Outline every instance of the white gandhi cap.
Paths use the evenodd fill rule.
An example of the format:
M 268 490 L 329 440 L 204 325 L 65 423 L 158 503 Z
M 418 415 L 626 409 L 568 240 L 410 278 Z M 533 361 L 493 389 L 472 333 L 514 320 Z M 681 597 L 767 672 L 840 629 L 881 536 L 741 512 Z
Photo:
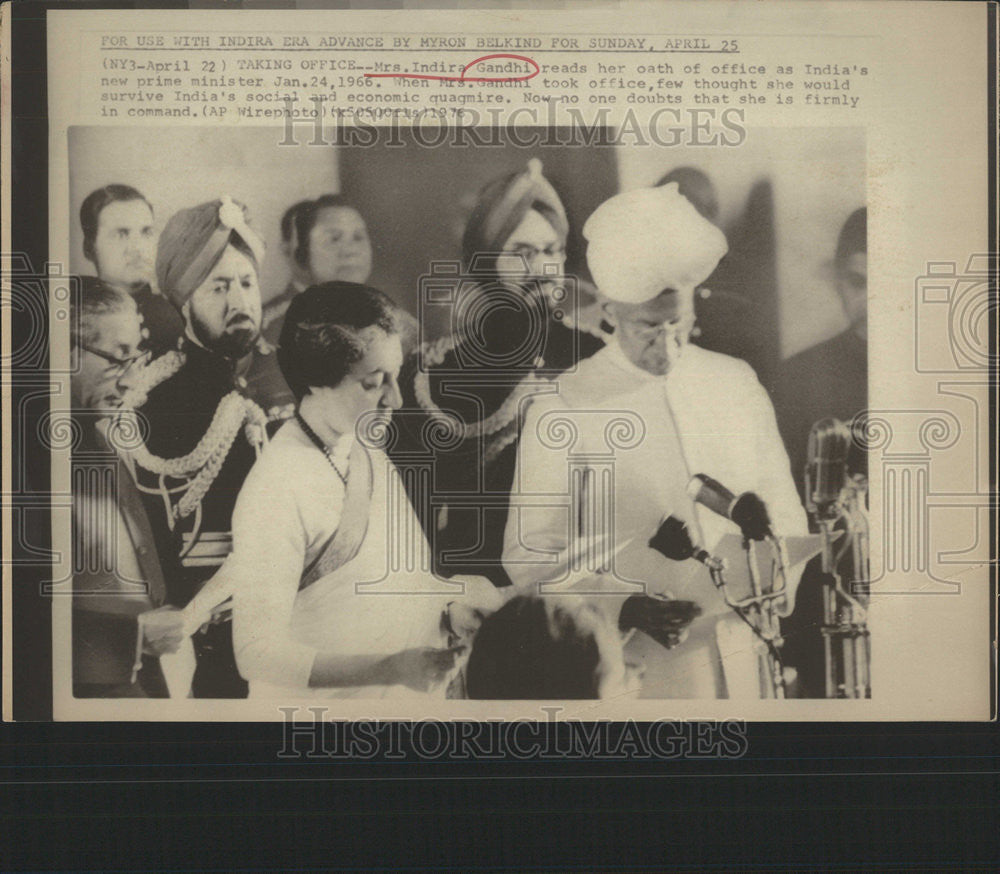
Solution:
M 709 276 L 729 249 L 725 237 L 717 227 L 701 216 L 691 203 L 679 192 L 677 182 L 663 186 L 631 190 L 612 197 L 597 208 L 584 225 L 583 233 L 588 242 L 587 259 L 591 273 L 600 293 L 608 299 L 630 304 L 640 304 L 652 299 L 668 288 L 681 291 L 695 288 Z

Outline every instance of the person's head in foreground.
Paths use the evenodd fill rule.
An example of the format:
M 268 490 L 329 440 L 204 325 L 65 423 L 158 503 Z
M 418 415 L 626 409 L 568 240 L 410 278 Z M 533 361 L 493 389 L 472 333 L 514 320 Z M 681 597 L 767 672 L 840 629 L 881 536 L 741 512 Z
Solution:
M 181 313 L 184 318 L 188 337 L 207 349 L 231 359 L 238 359 L 250 353 L 259 335 L 261 322 L 261 301 L 259 285 L 259 272 L 265 249 L 263 241 L 247 223 L 244 206 L 227 197 L 177 212 L 167 223 L 160 237 L 157 251 L 156 271 L 160 289 Z
M 637 679 L 625 666 L 620 635 L 596 607 L 582 598 L 569 596 L 540 597 L 517 596 L 484 620 L 475 637 L 466 672 L 468 696 L 473 699 L 558 700 L 609 698 L 632 694 L 638 690 Z
M 584 226 L 583 233 L 588 242 L 587 261 L 603 300 L 606 316 L 615 329 L 616 342 L 632 364 L 654 375 L 665 375 L 681 355 L 695 324 L 694 300 L 697 287 L 709 277 L 729 247 L 722 232 L 699 213 L 679 191 L 676 182 L 664 186 L 632 190 L 611 198 L 596 209 Z
M 289 232 L 288 251 L 290 252 L 294 278 L 302 284 L 311 285 L 336 281 L 366 284 L 371 273 L 373 256 L 371 243 L 366 222 L 357 208 L 341 195 L 327 194 L 315 200 L 296 205 Z
M 278 360 L 283 375 L 298 403 L 302 414 L 320 415 L 326 427 L 341 434 L 353 434 L 359 419 L 367 414 L 387 420 L 402 401 L 397 380 L 403 359 L 394 303 L 378 290 L 354 283 L 336 281 L 312 286 L 294 298 L 289 306 L 279 341 Z
M 462 243 L 463 261 L 468 270 L 480 255 L 487 253 L 498 256 L 485 265 L 496 281 L 504 281 L 516 287 L 537 289 L 551 308 L 563 302 L 554 298 L 553 293 L 563 280 L 568 222 L 563 204 L 555 190 L 543 174 L 541 160 L 530 159 L 525 169 L 493 180 L 481 190 L 465 230 Z
M 81 205 L 80 220 L 83 232 L 83 251 L 88 260 L 93 262 L 101 279 L 127 292 L 134 292 L 149 284 L 153 276 L 153 264 L 156 248 L 156 239 L 152 206 L 140 192 L 131 186 L 110 183 L 90 193 Z
M 74 409 L 112 413 L 121 407 L 126 393 L 131 390 L 150 355 L 143 347 L 142 327 L 135 301 L 125 292 L 95 277 L 83 277 L 72 281 L 79 284 L 78 294 L 72 295 L 71 334 L 71 401 Z
M 840 232 L 834 262 L 834 274 L 835 284 L 851 329 L 862 339 L 867 339 L 867 208 L 856 209 L 847 219 Z

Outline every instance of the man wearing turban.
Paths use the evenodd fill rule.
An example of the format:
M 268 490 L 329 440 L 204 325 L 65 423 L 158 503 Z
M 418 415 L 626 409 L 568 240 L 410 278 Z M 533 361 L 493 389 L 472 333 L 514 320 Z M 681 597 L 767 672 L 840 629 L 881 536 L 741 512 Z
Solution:
M 143 453 L 135 459 L 151 501 L 168 505 L 174 542 L 185 569 L 184 588 L 193 596 L 221 564 L 231 543 L 231 518 L 237 495 L 256 457 L 263 434 L 263 413 L 247 393 L 246 375 L 253 367 L 262 319 L 258 276 L 265 244 L 247 223 L 243 207 L 228 197 L 179 211 L 168 221 L 159 239 L 156 262 L 159 287 L 185 320 L 181 349 L 164 357 L 151 367 L 153 383 L 141 411 L 149 424 Z M 199 665 L 194 680 L 195 697 L 244 697 L 247 690 L 234 665 L 229 622 L 212 625 L 194 638 Z
M 606 347 L 557 380 L 557 394 L 537 398 L 528 410 L 519 442 L 515 486 L 505 532 L 504 565 L 515 585 L 530 590 L 543 581 L 556 586 L 590 549 L 594 569 L 605 573 L 573 586 L 584 589 L 625 628 L 646 631 L 632 642 L 646 666 L 643 695 L 673 698 L 755 697 L 761 693 L 751 631 L 729 610 L 705 573 L 692 572 L 696 562 L 671 562 L 647 545 L 665 518 L 673 514 L 686 523 L 694 541 L 710 551 L 724 535 L 740 529 L 694 504 L 686 491 L 693 474 L 706 473 L 735 492 L 754 491 L 764 500 L 778 535 L 806 534 L 807 528 L 767 394 L 745 362 L 700 348 L 688 342 L 694 323 L 694 294 L 728 249 L 724 236 L 671 185 L 623 192 L 600 205 L 584 226 L 588 263 L 615 333 Z
M 392 450 L 394 461 L 403 467 L 413 458 L 432 454 L 435 462 L 428 494 L 414 494 L 417 505 L 425 508 L 424 523 L 434 554 L 436 571 L 445 577 L 460 573 L 489 576 L 498 586 L 510 585 L 501 561 L 502 540 L 523 400 L 540 383 L 593 354 L 605 344 L 599 332 L 578 328 L 577 288 L 564 274 L 568 218 L 558 194 L 542 173 L 541 162 L 534 158 L 525 169 L 492 180 L 481 190 L 462 237 L 463 274 L 452 279 L 451 333 L 437 342 L 424 344 L 407 362 L 400 377 L 404 406 L 393 419 L 400 436 Z

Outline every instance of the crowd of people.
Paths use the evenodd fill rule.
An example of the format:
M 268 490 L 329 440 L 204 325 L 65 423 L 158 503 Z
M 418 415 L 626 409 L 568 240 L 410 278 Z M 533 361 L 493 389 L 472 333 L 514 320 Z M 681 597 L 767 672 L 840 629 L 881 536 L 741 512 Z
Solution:
M 684 192 L 688 173 L 616 195 L 597 208 L 582 227 L 597 298 L 586 303 L 564 268 L 569 221 L 559 194 L 534 159 L 522 170 L 487 182 L 466 225 L 452 331 L 425 338 L 414 316 L 369 282 L 374 259 L 365 215 L 339 194 L 293 204 L 281 218 L 281 253 L 290 268 L 288 286 L 263 303 L 259 274 L 266 248 L 238 198 L 225 197 L 177 211 L 157 234 L 153 207 L 137 188 L 111 183 L 87 196 L 80 209 L 85 253 L 97 275 L 80 278 L 74 295 L 72 405 L 81 436 L 74 465 L 111 460 L 115 488 L 98 490 L 87 476 L 74 477 L 73 689 L 76 697 L 458 697 L 510 699 L 619 697 L 651 690 L 667 698 L 759 697 L 757 653 L 751 630 L 727 606 L 709 578 L 649 546 L 664 518 L 676 516 L 706 550 L 739 528 L 692 499 L 688 484 L 698 472 L 764 500 L 776 533 L 790 537 L 810 530 L 797 481 L 810 422 L 830 414 L 848 420 L 864 407 L 866 236 L 864 209 L 849 217 L 836 249 L 834 272 L 852 328 L 839 339 L 789 361 L 776 387 L 780 422 L 769 393 L 746 361 L 693 343 L 698 293 L 730 247 L 725 235 Z M 791 644 L 808 680 L 818 644 L 814 616 L 795 607 L 801 569 L 789 575 L 783 601 Z M 636 637 L 655 642 L 655 683 L 647 683 L 629 656 Z M 193 651 L 194 676 L 179 681 L 167 662 L 187 646 Z

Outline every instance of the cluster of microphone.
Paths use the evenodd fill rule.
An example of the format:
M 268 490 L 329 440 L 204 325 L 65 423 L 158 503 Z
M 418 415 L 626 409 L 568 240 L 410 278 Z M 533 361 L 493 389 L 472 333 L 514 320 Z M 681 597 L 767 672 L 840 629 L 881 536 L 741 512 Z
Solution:
M 752 590 L 751 596 L 732 600 L 723 577 L 725 562 L 693 542 L 685 522 L 673 514 L 663 520 L 648 545 L 669 560 L 681 562 L 692 559 L 707 567 L 727 603 L 767 646 L 770 683 L 766 697 L 784 698 L 785 677 L 780 653 L 781 637 L 773 599 L 783 593 L 787 560 L 783 542 L 775 534 L 765 502 L 755 492 L 734 493 L 704 473 L 691 478 L 686 491 L 694 502 L 731 521 L 741 530 L 748 553 Z M 833 566 L 830 531 L 851 513 L 853 485 L 859 479 L 848 472 L 848 458 L 852 437 L 849 427 L 833 418 L 816 421 L 809 435 L 805 473 L 805 506 L 825 535 L 824 567 Z M 864 697 L 870 697 L 867 633 L 864 621 L 853 618 L 846 625 L 837 611 L 826 608 L 823 628 L 827 665 L 827 697 Z M 755 573 L 750 543 L 754 541 L 768 541 L 774 549 L 776 578 L 765 591 Z M 838 657 L 833 646 L 841 639 L 845 654 Z M 857 608 L 855 599 L 847 598 Z
M 807 446 L 807 462 L 805 472 L 805 486 L 806 506 L 809 512 L 819 518 L 836 517 L 849 478 L 848 458 L 852 437 L 849 427 L 838 419 L 828 418 L 816 422 L 811 429 Z
M 815 422 L 809 435 L 805 476 L 806 507 L 816 518 L 828 518 L 837 516 L 848 479 L 848 455 L 852 438 L 850 430 L 841 420 L 830 418 Z M 777 541 L 766 505 L 754 491 L 735 494 L 716 480 L 704 474 L 696 474 L 689 482 L 687 492 L 694 502 L 735 523 L 747 541 Z M 693 559 L 714 570 L 722 570 L 722 562 L 692 542 L 685 523 L 675 516 L 668 516 L 648 544 L 668 559 L 679 561 Z
M 704 474 L 696 474 L 689 482 L 687 492 L 694 502 L 735 523 L 746 540 L 762 541 L 776 539 L 765 503 L 755 492 L 745 492 L 737 495 L 712 478 Z M 723 562 L 692 542 L 686 524 L 676 516 L 671 515 L 665 519 L 649 542 L 650 547 L 661 553 L 664 557 L 676 561 L 694 559 L 715 572 L 723 570 Z

